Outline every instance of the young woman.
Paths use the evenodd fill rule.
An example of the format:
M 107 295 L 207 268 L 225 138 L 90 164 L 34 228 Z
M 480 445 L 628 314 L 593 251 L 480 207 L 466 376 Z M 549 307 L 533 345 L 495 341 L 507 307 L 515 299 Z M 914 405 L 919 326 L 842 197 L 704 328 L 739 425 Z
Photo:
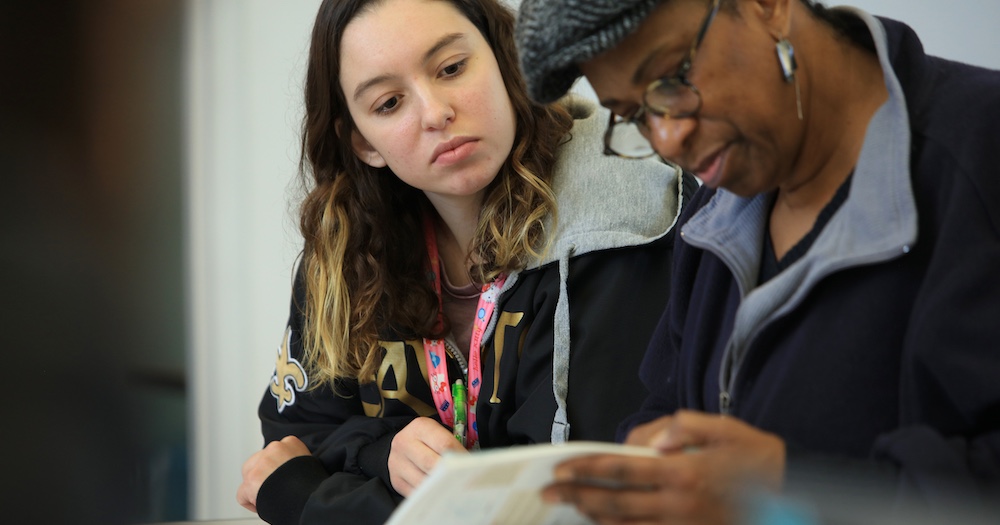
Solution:
M 633 163 L 595 154 L 608 114 L 568 101 L 547 106 L 531 105 L 517 66 L 511 11 L 494 0 L 325 0 L 314 26 L 307 76 L 302 163 L 313 180 L 300 214 L 305 246 L 294 290 L 290 318 L 272 381 L 259 409 L 267 447 L 246 461 L 238 499 L 271 523 L 327 522 L 334 517 L 350 523 L 380 523 L 421 481 L 444 451 L 572 439 L 612 440 L 617 423 L 637 406 L 645 392 L 635 379 L 639 361 L 666 301 L 672 245 L 671 229 L 679 213 L 683 190 L 696 186 L 659 161 Z

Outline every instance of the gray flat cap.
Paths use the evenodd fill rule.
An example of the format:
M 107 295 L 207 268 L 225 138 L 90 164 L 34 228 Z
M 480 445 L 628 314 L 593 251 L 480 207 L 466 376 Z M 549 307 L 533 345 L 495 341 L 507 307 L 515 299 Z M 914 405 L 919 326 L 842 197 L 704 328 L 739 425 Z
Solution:
M 659 0 L 521 0 L 515 33 L 520 56 L 520 61 L 529 94 L 537 102 L 548 103 L 564 95 L 581 74 L 577 64 L 612 48 L 640 25 Z

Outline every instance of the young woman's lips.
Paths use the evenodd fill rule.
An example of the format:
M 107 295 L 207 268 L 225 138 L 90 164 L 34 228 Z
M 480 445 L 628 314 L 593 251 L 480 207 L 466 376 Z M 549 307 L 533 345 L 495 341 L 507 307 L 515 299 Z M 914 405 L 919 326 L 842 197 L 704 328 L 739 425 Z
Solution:
M 695 170 L 695 175 L 706 185 L 712 188 L 717 188 L 720 182 L 722 172 L 722 168 L 725 156 L 725 148 L 723 148 L 704 161 Z
M 455 164 L 469 157 L 473 153 L 479 141 L 470 137 L 459 137 L 440 144 L 433 152 L 431 162 L 433 164 L 444 166 Z

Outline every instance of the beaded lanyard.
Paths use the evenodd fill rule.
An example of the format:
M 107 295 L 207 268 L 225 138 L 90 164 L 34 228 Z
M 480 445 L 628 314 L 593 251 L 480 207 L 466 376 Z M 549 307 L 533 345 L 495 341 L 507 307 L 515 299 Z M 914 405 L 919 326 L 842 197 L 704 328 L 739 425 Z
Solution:
M 468 450 L 474 448 L 478 440 L 478 430 L 476 420 L 476 406 L 482 385 L 482 376 L 480 348 L 482 337 L 494 311 L 499 292 L 507 277 L 501 274 L 492 283 L 483 286 L 479 299 L 470 342 L 469 363 L 467 386 L 466 410 L 468 423 L 465 445 Z M 428 372 L 428 377 L 436 408 L 443 423 L 451 428 L 455 426 L 455 410 L 447 366 L 447 353 L 443 340 L 424 338 L 423 343 Z M 433 224 L 430 217 L 424 216 L 424 231 L 430 263 L 434 288 L 439 300 L 438 327 L 443 324 L 443 316 L 440 261 Z

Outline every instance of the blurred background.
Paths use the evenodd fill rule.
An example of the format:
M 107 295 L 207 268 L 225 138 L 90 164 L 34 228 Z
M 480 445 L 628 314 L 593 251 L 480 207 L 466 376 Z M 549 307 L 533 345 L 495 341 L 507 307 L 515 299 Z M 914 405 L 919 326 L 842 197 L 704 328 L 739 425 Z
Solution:
M 286 321 L 292 271 L 300 242 L 294 216 L 298 196 L 297 169 L 302 76 L 309 32 L 319 0 L 6 0 L 0 3 L 0 327 L 12 381 L 4 413 L 3 504 L 15 518 L 11 522 L 107 524 L 246 517 L 234 499 L 243 460 L 262 446 L 256 414 Z M 858 0 L 853 5 L 912 24 L 931 53 L 1000 70 L 999 3 L 994 0 L 968 0 L 958 3 L 906 0 Z

